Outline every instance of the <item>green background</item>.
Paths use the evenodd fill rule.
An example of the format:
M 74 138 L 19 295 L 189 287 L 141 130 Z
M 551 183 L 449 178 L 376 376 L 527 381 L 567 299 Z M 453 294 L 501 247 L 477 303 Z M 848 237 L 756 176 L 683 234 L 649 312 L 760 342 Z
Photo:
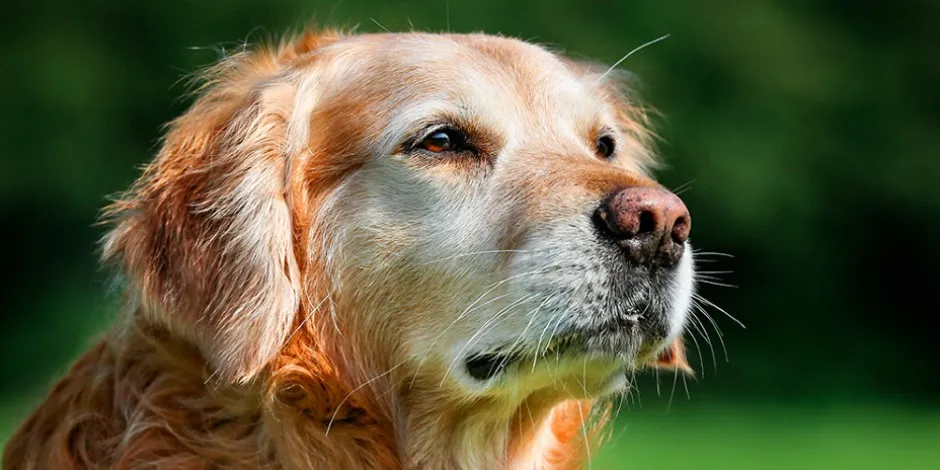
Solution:
M 129 2 L 35 0 L 4 5 L 0 65 L 0 227 L 4 234 L 0 345 L 0 443 L 68 365 L 113 318 L 117 296 L 96 263 L 96 214 L 109 195 L 126 188 L 156 148 L 162 125 L 188 106 L 182 78 L 245 42 L 257 42 L 311 22 L 370 31 L 409 30 L 502 33 L 546 44 L 574 56 L 613 62 L 638 45 L 668 33 L 671 37 L 630 57 L 623 65 L 643 80 L 643 97 L 660 111 L 661 151 L 670 166 L 657 175 L 668 188 L 693 183 L 682 195 L 695 218 L 693 243 L 702 250 L 734 254 L 734 258 L 713 256 L 704 269 L 734 271 L 721 277 L 737 289 L 705 285 L 701 293 L 746 323 L 746 330 L 713 310 L 727 345 L 728 363 L 716 339 L 717 367 L 703 343 L 703 361 L 690 351 L 699 378 L 672 391 L 672 376 L 662 376 L 659 395 L 654 377 L 646 377 L 620 414 L 613 443 L 597 456 L 595 468 L 940 468 L 940 374 L 936 362 L 940 309 L 937 305 L 940 221 L 940 1 L 654 1 L 512 2 L 504 0 L 383 2 L 376 0 L 234 2 L 221 0 Z

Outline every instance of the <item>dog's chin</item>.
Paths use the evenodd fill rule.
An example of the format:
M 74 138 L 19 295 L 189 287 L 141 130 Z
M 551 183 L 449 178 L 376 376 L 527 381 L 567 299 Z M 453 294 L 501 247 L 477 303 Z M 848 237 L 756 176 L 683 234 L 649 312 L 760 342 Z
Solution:
M 571 321 L 549 337 L 529 340 L 526 344 L 511 343 L 504 347 L 496 346 L 469 353 L 463 360 L 465 375 L 474 389 L 487 392 L 533 390 L 569 383 L 567 393 L 583 394 L 587 397 L 597 397 L 627 390 L 631 377 L 639 371 L 655 364 L 669 362 L 664 356 L 671 353 L 671 347 L 686 321 L 681 296 L 674 296 L 668 301 L 636 304 L 617 313 L 586 318 L 582 315 L 570 315 Z M 674 320 L 673 315 L 681 316 Z

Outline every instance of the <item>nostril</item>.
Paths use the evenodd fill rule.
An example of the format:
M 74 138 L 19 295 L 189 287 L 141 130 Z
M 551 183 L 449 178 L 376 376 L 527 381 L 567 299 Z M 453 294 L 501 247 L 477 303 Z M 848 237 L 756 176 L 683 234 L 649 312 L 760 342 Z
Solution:
M 688 238 L 690 231 L 690 222 L 688 217 L 682 216 L 675 221 L 671 231 L 671 237 L 674 242 L 678 244 L 683 244 Z
M 643 211 L 639 217 L 639 226 L 637 232 L 638 234 L 653 233 L 656 229 L 656 218 L 654 214 L 650 211 Z
M 614 233 L 610 225 L 610 221 L 609 219 L 610 215 L 607 208 L 603 205 L 594 212 L 592 218 L 592 222 L 599 233 L 606 237 L 612 238 L 616 238 Z

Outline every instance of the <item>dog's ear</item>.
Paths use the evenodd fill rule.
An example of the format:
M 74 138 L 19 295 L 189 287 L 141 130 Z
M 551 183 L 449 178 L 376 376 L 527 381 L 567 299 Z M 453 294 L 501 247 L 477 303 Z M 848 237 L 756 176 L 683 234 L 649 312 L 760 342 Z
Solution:
M 287 124 L 293 105 L 294 87 L 275 78 L 283 71 L 284 61 L 291 61 L 323 43 L 310 34 L 273 50 L 244 53 L 220 63 L 201 96 L 186 113 L 171 123 L 160 152 L 129 192 L 107 209 L 104 217 L 113 227 L 103 242 L 103 258 L 118 265 L 135 289 L 144 316 L 197 344 L 217 374 L 226 380 L 247 381 L 269 362 L 284 343 L 300 302 L 300 277 L 293 244 L 294 234 L 288 187 Z
M 690 375 L 694 375 L 694 371 L 688 363 L 686 356 L 684 343 L 681 337 L 678 337 L 664 349 L 659 354 L 651 364 L 653 367 L 672 370 L 679 372 L 683 372 Z

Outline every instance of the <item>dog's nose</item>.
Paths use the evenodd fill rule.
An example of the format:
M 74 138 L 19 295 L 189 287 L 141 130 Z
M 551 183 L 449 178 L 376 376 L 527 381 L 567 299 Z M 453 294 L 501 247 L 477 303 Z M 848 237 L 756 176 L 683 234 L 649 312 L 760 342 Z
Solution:
M 623 249 L 630 260 L 638 264 L 670 266 L 675 265 L 683 254 L 684 244 L 688 238 L 691 226 L 691 219 L 688 210 L 682 200 L 675 194 L 661 187 L 647 187 L 633 186 L 616 191 L 607 197 L 594 214 L 594 222 L 599 232 L 605 237 L 613 241 Z

